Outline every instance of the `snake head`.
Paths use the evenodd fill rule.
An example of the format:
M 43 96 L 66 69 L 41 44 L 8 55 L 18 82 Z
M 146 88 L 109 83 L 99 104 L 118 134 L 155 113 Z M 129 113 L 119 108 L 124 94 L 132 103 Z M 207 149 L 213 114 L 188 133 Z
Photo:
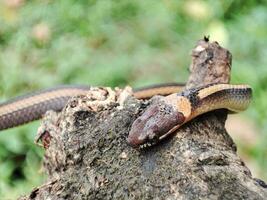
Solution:
M 182 124 L 185 120 L 184 115 L 180 112 L 172 105 L 165 102 L 158 102 L 148 107 L 146 111 L 139 117 L 133 122 L 131 129 L 128 136 L 127 140 L 130 145 L 134 147 L 139 147 L 139 146 L 148 144 L 149 146 L 154 144 L 158 142 L 162 138 L 170 132 L 173 128 L 178 126 Z

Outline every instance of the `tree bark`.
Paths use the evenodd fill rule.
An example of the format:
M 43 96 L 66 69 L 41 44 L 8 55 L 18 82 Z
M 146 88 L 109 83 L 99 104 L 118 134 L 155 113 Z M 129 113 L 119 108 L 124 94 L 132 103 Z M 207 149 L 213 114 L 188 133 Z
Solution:
M 114 91 L 109 88 L 94 88 L 85 96 L 81 96 L 71 99 L 61 113 L 48 112 L 45 117 L 39 130 L 38 138 L 42 141 L 46 149 L 44 160 L 44 170 L 48 175 L 47 182 L 43 185 L 34 189 L 28 196 L 20 197 L 22 199 L 167 199 L 267 199 L 267 186 L 263 181 L 253 178 L 248 168 L 236 153 L 236 145 L 225 130 L 226 110 L 220 110 L 207 113 L 184 125 L 169 138 L 157 145 L 143 150 L 134 149 L 127 144 L 126 139 L 132 123 L 151 101 L 138 100 L 131 96 L 131 89 L 128 87 L 122 90 L 118 89 Z M 217 42 L 210 42 L 206 38 L 197 42 L 196 46 L 192 52 L 192 63 L 190 67 L 190 77 L 185 87 L 189 88 L 216 82 L 228 83 L 230 79 L 231 61 L 231 55 L 229 51 L 219 46 Z

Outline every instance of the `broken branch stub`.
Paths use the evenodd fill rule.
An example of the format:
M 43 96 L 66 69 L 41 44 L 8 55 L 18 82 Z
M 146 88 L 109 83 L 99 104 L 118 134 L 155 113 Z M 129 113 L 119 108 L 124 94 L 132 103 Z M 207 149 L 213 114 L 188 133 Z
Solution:
M 224 123 L 226 119 L 226 112 L 222 110 L 205 114 L 184 125 L 170 138 L 153 147 L 143 150 L 135 150 L 127 144 L 126 139 L 132 123 L 143 110 L 149 105 L 150 101 L 138 100 L 132 97 L 130 88 L 114 91 L 108 88 L 96 88 L 84 96 L 76 97 L 70 100 L 61 113 L 48 112 L 40 127 L 38 139 L 45 139 L 46 147 L 44 161 L 44 168 L 48 176 L 45 184 L 33 190 L 29 196 L 22 197 L 21 199 L 149 199 L 267 199 L 267 191 L 265 183 L 253 178 L 249 170 L 236 153 L 236 146 L 224 128 Z M 186 88 L 217 82 L 228 83 L 230 78 L 231 60 L 231 54 L 215 42 L 211 43 L 206 40 L 201 40 L 197 44 L 192 53 L 193 60 L 190 69 L 190 76 Z

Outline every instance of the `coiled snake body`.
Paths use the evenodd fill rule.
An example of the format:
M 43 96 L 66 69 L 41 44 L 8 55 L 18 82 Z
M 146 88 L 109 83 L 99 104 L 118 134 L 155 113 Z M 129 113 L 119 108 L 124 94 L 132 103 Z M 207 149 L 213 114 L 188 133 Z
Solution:
M 223 108 L 236 112 L 244 110 L 248 107 L 252 94 L 252 89 L 247 85 L 215 84 L 183 91 L 183 84 L 172 83 L 153 86 L 134 90 L 134 96 L 139 99 L 147 99 L 157 94 L 165 96 L 159 104 L 153 104 L 139 117 L 134 121 L 127 140 L 132 146 L 137 147 L 146 144 L 153 144 L 167 136 L 185 123 L 189 121 L 197 116 L 210 111 Z M 51 110 L 60 111 L 71 97 L 84 94 L 90 90 L 90 87 L 82 86 L 62 86 L 30 94 L 15 98 L 4 103 L 0 104 L 0 130 L 11 128 L 41 118 L 46 111 Z

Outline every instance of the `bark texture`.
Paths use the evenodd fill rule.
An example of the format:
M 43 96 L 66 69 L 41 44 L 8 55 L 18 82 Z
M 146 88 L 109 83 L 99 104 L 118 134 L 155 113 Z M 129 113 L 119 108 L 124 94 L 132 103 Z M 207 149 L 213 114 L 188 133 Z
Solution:
M 61 113 L 48 112 L 39 129 L 39 134 L 38 138 L 42 140 L 46 147 L 44 162 L 44 169 L 48 175 L 47 182 L 43 185 L 34 189 L 29 195 L 20 199 L 193 199 L 267 199 L 267 190 L 266 185 L 263 181 L 253 178 L 250 171 L 236 153 L 236 146 L 224 127 L 227 116 L 227 110 L 221 110 L 208 113 L 196 118 L 179 129 L 172 137 L 167 139 L 156 146 L 143 150 L 135 150 L 127 144 L 126 138 L 132 123 L 151 101 L 138 100 L 131 96 L 131 88 L 111 90 L 110 88 L 95 88 L 85 96 L 75 97 L 69 102 Z M 230 79 L 231 59 L 231 53 L 214 42 L 210 42 L 206 39 L 198 41 L 192 52 L 192 63 L 190 67 L 190 76 L 187 84 L 188 88 L 216 82 L 228 83 Z

